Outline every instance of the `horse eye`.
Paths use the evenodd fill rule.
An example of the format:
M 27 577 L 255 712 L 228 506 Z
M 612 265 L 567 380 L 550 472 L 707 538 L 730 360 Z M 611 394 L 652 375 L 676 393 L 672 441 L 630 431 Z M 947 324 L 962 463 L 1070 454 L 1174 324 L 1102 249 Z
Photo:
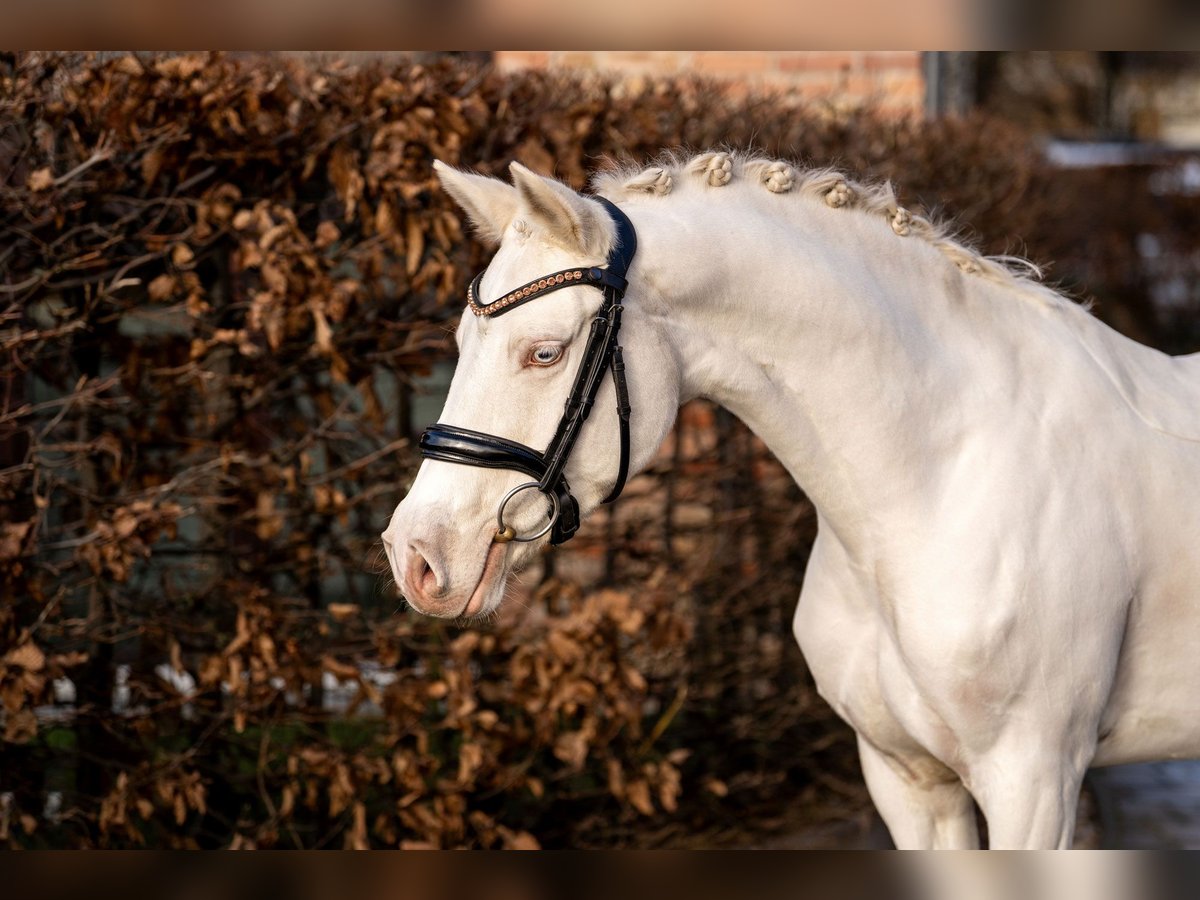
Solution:
M 549 366 L 554 364 L 561 358 L 563 350 L 561 346 L 554 344 L 541 344 L 534 348 L 530 356 L 529 362 L 533 365 L 544 366 Z

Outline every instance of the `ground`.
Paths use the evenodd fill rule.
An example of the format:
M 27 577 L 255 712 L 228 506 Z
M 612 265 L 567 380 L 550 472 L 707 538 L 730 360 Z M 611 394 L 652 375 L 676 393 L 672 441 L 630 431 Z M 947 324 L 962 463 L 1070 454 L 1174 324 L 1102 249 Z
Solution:
M 1090 779 L 1096 797 L 1104 848 L 1143 849 L 1200 849 L 1200 760 L 1186 760 L 1115 767 L 1092 772 Z

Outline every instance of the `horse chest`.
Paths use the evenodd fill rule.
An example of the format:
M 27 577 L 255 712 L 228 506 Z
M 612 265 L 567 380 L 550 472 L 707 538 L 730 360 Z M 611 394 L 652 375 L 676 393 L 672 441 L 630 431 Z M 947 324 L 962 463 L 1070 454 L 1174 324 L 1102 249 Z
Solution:
M 873 591 L 863 585 L 849 565 L 843 547 L 823 530 L 814 546 L 792 628 L 819 691 L 836 712 L 872 743 L 895 751 L 918 748 L 894 701 L 896 694 L 910 698 L 900 705 L 912 712 L 920 694 L 900 656 L 894 650 L 886 618 Z

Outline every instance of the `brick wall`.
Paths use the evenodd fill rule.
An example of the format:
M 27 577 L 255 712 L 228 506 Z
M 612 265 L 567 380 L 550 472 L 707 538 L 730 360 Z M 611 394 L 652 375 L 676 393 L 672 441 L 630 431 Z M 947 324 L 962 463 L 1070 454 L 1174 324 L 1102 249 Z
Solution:
M 497 65 L 504 69 L 559 67 L 569 69 L 623 74 L 634 80 L 650 75 L 693 73 L 728 80 L 738 87 L 776 87 L 801 93 L 807 99 L 854 103 L 873 102 L 886 112 L 919 112 L 923 109 L 925 88 L 920 51 L 497 51 L 494 56 Z

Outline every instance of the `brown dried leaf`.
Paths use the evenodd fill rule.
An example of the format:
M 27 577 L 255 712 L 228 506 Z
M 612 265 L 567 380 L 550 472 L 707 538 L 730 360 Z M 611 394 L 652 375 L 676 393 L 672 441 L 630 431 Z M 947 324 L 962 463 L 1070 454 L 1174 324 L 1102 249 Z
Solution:
M 406 272 L 411 277 L 417 272 L 424 252 L 424 230 L 421 222 L 415 215 L 409 214 L 406 218 Z
M 460 748 L 459 763 L 459 768 L 456 781 L 461 785 L 468 785 L 483 764 L 484 760 L 483 750 L 479 743 L 472 741 L 465 741 Z
M 327 605 L 327 610 L 332 618 L 336 621 L 340 622 L 344 622 L 358 615 L 360 611 L 360 605 L 353 603 L 331 603 Z
M 89 657 L 85 652 L 79 651 L 74 651 L 67 653 L 54 655 L 49 658 L 48 664 L 58 670 L 64 670 L 78 666 L 88 661 Z
M 131 509 L 126 507 L 118 510 L 114 515 L 112 523 L 113 532 L 118 539 L 126 539 L 136 531 L 138 524 L 138 519 L 135 513 Z
M 155 62 L 155 68 L 157 72 L 163 75 L 181 80 L 189 79 L 204 69 L 205 61 L 202 55 L 198 54 L 173 56 L 160 59 Z
M 210 307 L 201 293 L 196 292 L 188 295 L 185 308 L 189 316 L 193 318 L 198 319 L 210 311 Z
M 351 151 L 340 144 L 331 155 L 328 171 L 329 177 L 345 209 L 344 220 L 348 223 L 353 221 L 365 184 L 365 180 Z
M 316 229 L 315 247 L 318 249 L 325 249 L 334 243 L 340 237 L 340 233 L 335 223 L 327 220 L 321 222 Z
M 523 831 L 513 833 L 504 828 L 505 848 L 512 850 L 524 850 L 529 851 L 540 850 L 541 846 L 537 839 L 530 833 Z
M 297 791 L 294 785 L 289 783 L 285 785 L 282 791 L 281 800 L 279 808 L 279 814 L 281 818 L 288 818 L 294 810 Z
M 18 666 L 30 672 L 40 672 L 45 666 L 46 659 L 43 651 L 30 640 L 9 651 L 4 658 L 4 662 L 10 666 Z
M 268 251 L 277 242 L 279 238 L 291 231 L 289 223 L 280 223 L 270 228 L 263 234 L 258 243 L 259 247 L 264 251 Z
M 376 207 L 374 219 L 374 228 L 377 234 L 385 238 L 392 236 L 395 230 L 395 219 L 391 208 L 391 204 L 384 200 Z
M 659 803 L 666 812 L 675 812 L 678 806 L 677 801 L 681 791 L 681 785 L 678 773 L 671 769 L 664 772 L 662 780 L 659 785 Z
M 261 274 L 264 283 L 270 292 L 277 296 L 283 296 L 287 293 L 288 281 L 286 276 L 279 267 L 270 263 L 262 265 Z
M 0 561 L 15 559 L 22 554 L 22 547 L 27 536 L 34 525 L 34 520 L 18 523 L 6 523 L 0 526 Z
M 273 491 L 260 491 L 257 496 L 256 505 L 256 533 L 259 539 L 266 541 L 270 540 L 280 533 L 283 527 L 283 515 L 275 510 L 275 496 Z
M 367 832 L 365 804 L 357 800 L 353 805 L 352 827 L 348 832 L 345 839 L 345 849 L 369 850 L 370 848 Z
M 27 180 L 27 186 L 29 190 L 36 192 L 44 191 L 53 186 L 54 178 L 50 168 L 41 168 L 31 173 Z
M 18 744 L 28 743 L 37 733 L 37 720 L 32 710 L 28 708 L 22 708 L 8 715 L 5 723 L 4 740 L 11 743 Z
M 172 249 L 172 261 L 175 266 L 181 268 L 185 268 L 191 265 L 194 261 L 195 256 L 193 251 L 187 244 L 181 243 L 176 243 Z
M 551 633 L 546 637 L 550 649 L 556 657 L 566 663 L 571 663 L 579 659 L 582 654 L 582 649 L 578 643 L 565 635 L 556 631 Z
M 115 70 L 121 73 L 132 76 L 140 76 L 146 73 L 146 69 L 137 57 L 131 54 L 127 54 L 116 61 L 114 65 Z
M 639 812 L 647 816 L 653 815 L 655 811 L 651 799 L 649 784 L 643 779 L 639 779 L 626 784 L 626 796 L 630 804 Z
M 148 287 L 148 291 L 150 299 L 156 301 L 162 301 L 171 297 L 175 291 L 176 283 L 175 277 L 169 274 L 162 274 L 152 280 Z
M 164 159 L 164 153 L 162 147 L 153 147 L 143 155 L 140 164 L 140 170 L 144 185 L 149 186 L 155 181 L 162 167 Z
M 581 769 L 588 755 L 590 735 L 584 730 L 562 733 L 555 742 L 553 751 L 555 756 L 577 771 Z
M 648 685 L 643 675 L 636 669 L 629 665 L 622 666 L 622 672 L 626 682 L 630 688 L 637 692 L 642 693 L 647 690 Z
M 710 778 L 704 782 L 705 789 L 709 792 L 718 797 L 724 797 L 728 795 L 729 791 L 727 784 L 722 780 L 715 778 Z
M 322 668 L 331 673 L 340 679 L 347 680 L 357 680 L 360 674 L 358 668 L 351 664 L 341 662 L 332 656 L 327 654 L 322 657 L 321 662 Z
M 318 308 L 314 307 L 311 311 L 313 317 L 315 342 L 318 352 L 325 356 L 329 356 L 333 353 L 332 330 L 324 313 Z
M 607 783 L 608 789 L 614 798 L 619 800 L 624 799 L 626 791 L 626 787 L 623 769 L 621 763 L 618 759 L 611 757 L 606 761 L 607 777 Z
M 334 775 L 328 786 L 329 810 L 330 816 L 336 816 L 348 806 L 354 797 L 355 793 L 348 769 L 343 763 L 338 763 L 334 769 Z
M 555 168 L 555 158 L 546 148 L 543 141 L 531 136 L 524 141 L 514 154 L 517 160 L 533 171 L 546 176 L 552 176 Z

